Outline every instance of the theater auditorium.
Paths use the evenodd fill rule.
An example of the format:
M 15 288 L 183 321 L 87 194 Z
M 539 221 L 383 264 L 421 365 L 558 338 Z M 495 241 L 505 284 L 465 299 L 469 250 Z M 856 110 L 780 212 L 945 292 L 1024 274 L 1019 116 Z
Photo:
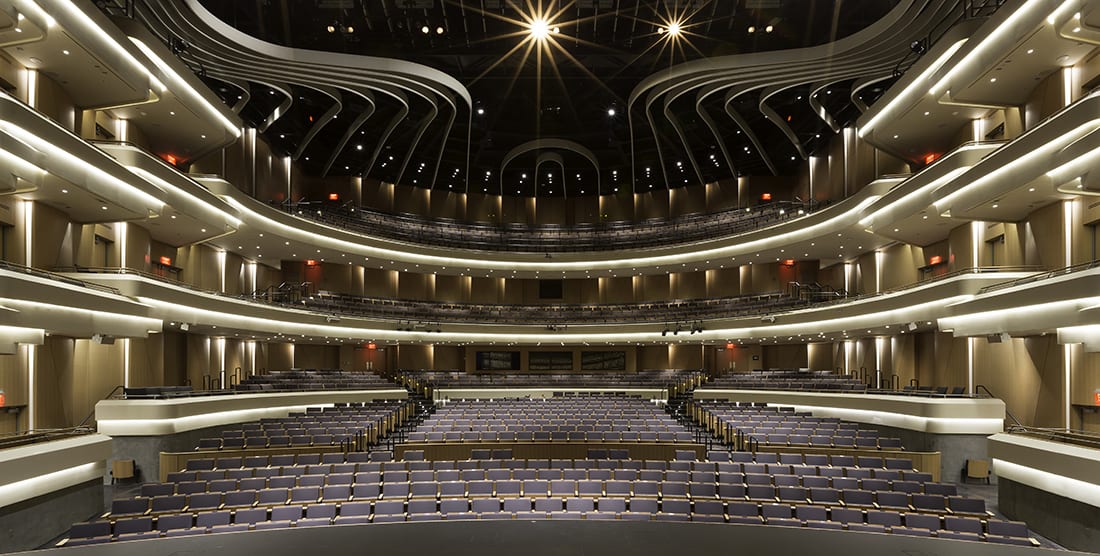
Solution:
M 0 0 L 0 553 L 128 556 L 166 553 L 621 554 L 725 553 L 1042 555 L 1100 550 L 1100 175 L 1100 0 Z

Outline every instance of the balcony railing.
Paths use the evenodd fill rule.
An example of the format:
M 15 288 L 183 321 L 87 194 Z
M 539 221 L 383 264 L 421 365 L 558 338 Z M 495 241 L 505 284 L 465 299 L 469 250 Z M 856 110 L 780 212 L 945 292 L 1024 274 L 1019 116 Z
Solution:
M 335 227 L 404 242 L 470 249 L 540 253 L 613 250 L 676 245 L 714 239 L 755 230 L 808 215 L 819 207 L 819 203 L 772 202 L 757 207 L 732 209 L 714 213 L 696 214 L 669 219 L 652 219 L 639 222 L 590 223 L 571 225 L 541 225 L 472 223 L 400 213 L 388 213 L 366 208 L 321 201 L 301 202 L 278 205 L 285 212 Z

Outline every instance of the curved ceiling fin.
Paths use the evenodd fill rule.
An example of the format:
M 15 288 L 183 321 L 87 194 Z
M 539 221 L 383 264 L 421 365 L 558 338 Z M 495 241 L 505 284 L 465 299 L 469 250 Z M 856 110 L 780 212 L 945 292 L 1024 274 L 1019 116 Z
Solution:
M 826 89 L 836 83 L 836 81 L 820 81 L 811 85 L 809 92 L 809 97 L 808 102 L 817 116 L 835 133 L 840 131 L 841 127 L 836 121 L 828 112 L 828 110 L 821 101 L 820 96 L 822 90 L 826 90 L 826 94 L 830 93 Z
M 315 89 L 333 99 L 333 103 L 327 111 L 313 122 L 313 124 L 301 141 L 292 156 L 292 159 L 296 160 L 300 158 L 305 150 L 320 131 L 332 121 L 336 119 L 343 108 L 342 97 L 340 93 L 336 89 L 328 87 L 318 87 Z
M 858 79 L 854 82 L 851 88 L 850 99 L 853 105 L 862 113 L 867 111 L 869 107 L 862 99 L 859 93 L 864 89 L 871 86 L 894 77 L 892 72 L 885 75 L 871 76 Z
M 774 175 L 778 175 L 779 171 L 771 158 L 763 148 L 762 143 L 743 116 L 732 105 L 733 96 L 727 96 L 723 103 L 726 114 L 738 125 L 749 140 L 769 170 Z
M 358 95 L 366 101 L 367 105 L 367 109 L 359 113 L 356 117 L 350 124 L 328 157 L 321 173 L 321 177 L 325 178 L 341 152 L 345 149 L 349 141 L 364 123 L 372 116 L 375 111 L 375 101 L 373 97 L 369 92 L 357 92 L 353 91 L 352 93 Z
M 539 150 L 547 150 L 552 149 L 565 150 L 576 153 L 590 161 L 596 171 L 597 181 L 597 191 L 602 191 L 600 164 L 594 153 L 589 149 L 574 141 L 560 138 L 541 138 L 518 145 L 506 153 L 502 159 L 498 172 L 502 193 L 504 189 L 503 175 L 505 170 L 512 160 L 526 153 Z
M 762 115 L 770 122 L 779 129 L 782 134 L 789 140 L 798 153 L 799 157 L 803 159 L 807 159 L 807 154 L 797 135 L 785 119 L 780 116 L 767 102 L 770 97 L 786 89 L 786 87 L 778 86 L 771 86 L 762 90 L 758 102 L 758 108 Z

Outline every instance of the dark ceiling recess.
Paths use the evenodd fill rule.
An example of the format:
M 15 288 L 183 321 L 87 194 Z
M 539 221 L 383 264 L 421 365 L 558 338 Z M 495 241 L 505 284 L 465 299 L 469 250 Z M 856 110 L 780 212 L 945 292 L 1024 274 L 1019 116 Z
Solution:
M 794 86 L 769 96 L 764 103 L 788 121 L 802 149 L 760 112 L 760 90 L 738 96 L 727 107 L 721 94 L 706 98 L 700 108 L 713 118 L 713 129 L 698 115 L 694 93 L 673 101 L 668 108 L 679 130 L 666 117 L 650 118 L 637 106 L 627 115 L 627 98 L 645 78 L 681 63 L 707 57 L 816 46 L 853 34 L 884 16 L 898 0 L 393 0 L 200 0 L 205 7 L 227 23 L 262 40 L 295 48 L 404 59 L 441 70 L 467 87 L 475 103 L 473 110 L 460 106 L 448 133 L 445 116 L 419 126 L 431 104 L 413 97 L 404 124 L 384 133 L 400 111 L 395 101 L 379 94 L 370 102 L 345 96 L 339 117 L 300 150 L 313 122 L 333 106 L 334 100 L 315 89 L 294 85 L 295 103 L 263 133 L 277 149 L 290 156 L 301 150 L 300 160 L 309 174 L 358 175 L 423 187 L 510 195 L 573 196 L 678 187 L 751 174 L 791 174 L 835 134 L 809 101 L 810 85 Z M 261 125 L 287 95 L 267 84 L 250 81 L 250 99 L 241 114 L 251 125 Z M 850 97 L 852 81 L 833 84 L 820 104 L 841 127 L 859 114 Z M 501 169 L 507 155 L 520 145 L 544 138 L 564 139 L 589 151 L 596 161 L 567 148 L 546 148 L 514 158 Z M 546 41 L 529 40 L 531 12 L 547 15 Z M 238 101 L 239 87 L 210 77 L 211 85 L 229 105 Z M 363 111 L 373 111 L 358 129 L 349 129 Z M 744 118 L 748 131 L 726 114 L 734 109 Z M 747 138 L 749 129 L 758 137 L 767 157 Z M 674 41 L 668 38 L 673 22 L 683 30 Z M 879 88 L 860 91 L 863 98 L 881 93 Z

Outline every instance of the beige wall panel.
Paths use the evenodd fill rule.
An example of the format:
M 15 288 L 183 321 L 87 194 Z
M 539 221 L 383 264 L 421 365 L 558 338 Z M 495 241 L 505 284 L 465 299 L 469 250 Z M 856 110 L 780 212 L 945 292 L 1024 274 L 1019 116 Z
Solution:
M 296 345 L 289 343 L 267 343 L 266 356 L 266 370 L 287 370 L 294 367 Z
M 506 195 L 501 198 L 501 222 L 506 223 L 517 223 L 524 224 L 528 223 L 526 198 L 510 195 Z
M 40 429 L 72 427 L 82 420 L 91 410 L 84 411 L 89 403 L 94 407 L 94 401 L 90 401 L 91 393 L 74 387 L 74 375 L 78 370 L 74 368 L 74 339 L 50 336 L 46 338 L 43 345 L 34 347 L 37 353 L 35 375 L 35 428 Z M 99 396 L 105 396 L 108 392 L 95 389 Z M 79 371 L 88 372 L 88 368 L 81 368 Z
M 1024 121 L 1026 128 L 1030 129 L 1046 118 L 1062 108 L 1064 103 L 1063 78 L 1061 71 L 1054 71 L 1037 84 L 1029 96 L 1023 107 Z M 1092 78 L 1084 78 L 1087 74 L 1095 72 L 1096 62 L 1083 64 L 1082 83 Z
M 585 196 L 571 199 L 574 223 L 579 224 L 589 224 L 601 222 L 601 214 L 600 207 L 601 197 L 590 194 L 593 192 L 588 190 Z
M 400 272 L 398 275 L 398 287 L 397 296 L 402 299 L 423 300 L 430 300 L 434 294 L 434 276 L 409 272 Z
M 385 183 L 374 179 L 363 179 L 361 187 L 362 206 L 368 207 L 383 212 L 394 212 L 395 185 L 389 183 Z
M 503 279 L 483 277 L 466 277 L 470 282 L 470 301 L 474 303 L 498 303 L 502 299 Z
M 367 296 L 382 297 L 397 297 L 397 279 L 398 273 L 395 271 L 378 269 L 366 268 L 364 272 L 365 276 L 364 281 L 363 294 Z
M 766 369 L 795 369 L 806 368 L 808 364 L 806 345 L 800 344 L 786 344 L 784 345 L 764 345 L 762 351 L 762 363 L 761 368 Z
M 707 190 L 706 186 L 700 185 L 690 185 L 692 186 L 680 187 L 670 190 L 669 197 L 670 216 L 674 218 L 689 214 L 694 214 L 707 212 Z
M 669 346 L 665 345 L 645 345 L 637 347 L 637 370 L 671 369 L 669 358 Z
M 465 209 L 466 203 L 463 195 L 445 190 L 431 190 L 430 197 L 430 216 L 434 218 L 442 218 L 458 220 L 460 221 L 465 219 Z
M 668 358 L 669 368 L 676 369 L 700 369 L 704 368 L 704 350 L 702 345 L 698 344 L 670 344 L 668 347 Z
M 176 332 L 165 332 L 159 335 L 160 339 L 163 375 L 163 384 L 168 385 L 181 386 L 187 384 L 187 334 Z
M 36 202 L 29 204 L 32 215 L 32 244 L 31 265 L 37 268 L 50 269 L 62 266 L 64 262 L 71 261 L 71 255 L 63 254 L 63 245 L 67 245 L 66 238 L 70 225 L 66 215 L 50 206 Z
M 602 277 L 597 279 L 599 284 L 599 303 L 631 303 L 634 299 L 634 295 L 633 288 L 634 278 L 630 277 Z
M 478 222 L 499 223 L 501 212 L 501 197 L 497 195 L 493 195 L 486 193 L 468 193 L 466 201 L 466 211 L 465 220 L 472 222 Z
M 834 347 L 832 343 L 806 343 L 807 359 L 807 367 L 812 370 L 831 370 L 834 368 L 833 363 L 833 357 Z
M 426 344 L 422 345 L 404 344 L 391 349 L 397 349 L 397 368 L 414 370 L 421 369 L 433 369 L 434 367 L 432 346 Z
M 534 213 L 535 217 L 534 221 L 536 225 L 562 225 L 571 223 L 567 209 L 567 201 L 563 197 L 543 197 L 539 198 L 533 203 L 535 208 Z
M 919 268 L 924 265 L 924 255 L 922 247 L 900 243 L 887 248 L 883 253 L 882 260 L 883 265 L 882 272 L 882 289 L 887 290 L 915 283 L 920 279 Z
M 72 368 L 71 390 L 67 394 L 72 401 L 72 415 L 74 419 L 81 420 L 94 410 L 94 405 L 110 393 L 117 386 L 123 384 L 123 350 L 124 342 L 118 341 L 112 345 L 96 344 L 86 339 L 77 339 L 75 343 Z M 66 384 L 65 389 L 70 389 Z
M 1007 409 L 1026 425 L 1045 427 L 1061 427 L 1064 422 L 1063 402 L 1064 376 L 1062 368 L 1063 352 L 1054 335 L 1014 338 L 1004 343 L 990 343 L 984 338 L 975 339 L 975 384 L 983 384 L 998 397 L 1005 401 Z
M 339 356 L 339 346 L 333 345 L 296 344 L 294 351 L 294 362 L 293 367 L 304 369 L 338 369 L 340 365 Z
M 630 221 L 634 220 L 634 206 L 633 195 L 629 192 L 629 188 L 620 188 L 620 193 L 616 193 L 608 195 L 601 195 L 599 199 L 599 209 L 600 221 L 609 222 Z
M 704 186 L 705 192 L 706 212 L 716 212 L 739 208 L 738 187 L 736 179 L 727 179 L 716 182 L 709 183 Z
M 37 74 L 37 98 L 34 105 L 37 110 L 70 131 L 78 132 L 76 110 L 74 101 L 60 85 L 45 73 L 40 70 Z
M 669 218 L 669 190 L 665 189 L 650 192 L 635 194 L 635 219 L 639 221 L 654 218 Z
M 394 212 L 403 213 L 408 213 L 421 215 L 429 213 L 430 197 L 430 191 L 424 188 L 407 186 L 405 187 L 395 187 L 394 192 Z
M 460 346 L 455 346 L 433 345 L 433 364 L 435 369 L 456 370 L 460 370 L 465 368 L 465 348 Z
M 705 272 L 706 288 L 706 297 L 723 297 L 736 296 L 740 294 L 740 272 L 738 267 L 728 267 L 730 268 L 712 269 Z
M 434 276 L 435 289 L 433 299 L 437 301 L 446 302 L 462 302 L 467 300 L 469 292 L 466 286 L 468 282 L 465 277 L 449 275 L 438 274 Z
M 671 274 L 669 279 L 670 289 L 670 296 L 674 299 L 699 299 L 707 297 L 707 283 L 705 271 L 693 271 L 691 272 L 681 272 Z
M 1046 269 L 1057 269 L 1065 266 L 1064 219 L 1064 208 L 1062 203 L 1053 203 L 1031 213 L 1025 221 L 1024 242 L 1024 264 L 1041 266 Z
M 669 299 L 671 290 L 670 281 L 670 276 L 667 274 L 655 274 L 653 275 L 644 275 L 641 280 L 642 289 L 640 293 L 636 292 L 635 296 L 635 300 L 640 302 L 663 301 Z

